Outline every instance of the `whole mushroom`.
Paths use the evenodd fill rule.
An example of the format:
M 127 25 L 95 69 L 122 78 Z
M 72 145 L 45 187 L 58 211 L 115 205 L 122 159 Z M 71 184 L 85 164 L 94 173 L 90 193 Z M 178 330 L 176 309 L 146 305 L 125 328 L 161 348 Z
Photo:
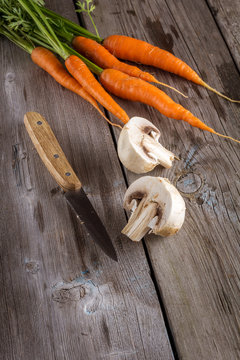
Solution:
M 173 153 L 165 148 L 158 142 L 160 135 L 160 131 L 149 121 L 141 117 L 132 117 L 129 121 L 123 128 L 118 139 L 118 156 L 125 167 L 131 171 L 138 174 L 148 172 L 155 168 L 159 164 L 166 168 L 170 168 L 175 157 Z
M 169 236 L 174 234 L 179 231 L 184 221 L 185 215 L 185 203 L 182 197 L 174 185 L 171 184 L 168 179 L 159 177 L 145 176 L 133 182 L 127 190 L 124 197 L 124 208 L 131 211 L 132 213 L 127 224 L 121 232 L 134 241 L 139 241 L 149 232 L 162 236 Z

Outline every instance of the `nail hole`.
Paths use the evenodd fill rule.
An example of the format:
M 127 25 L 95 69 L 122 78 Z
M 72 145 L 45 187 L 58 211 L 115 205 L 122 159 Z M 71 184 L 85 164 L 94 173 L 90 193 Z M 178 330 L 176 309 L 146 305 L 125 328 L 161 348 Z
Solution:
M 59 158 L 59 155 L 57 154 L 52 155 L 55 157 L 53 158 Z
M 72 174 L 70 172 L 66 172 L 65 174 L 66 176 L 70 176 Z
M 38 125 L 42 125 L 42 122 L 40 121 L 37 122 Z

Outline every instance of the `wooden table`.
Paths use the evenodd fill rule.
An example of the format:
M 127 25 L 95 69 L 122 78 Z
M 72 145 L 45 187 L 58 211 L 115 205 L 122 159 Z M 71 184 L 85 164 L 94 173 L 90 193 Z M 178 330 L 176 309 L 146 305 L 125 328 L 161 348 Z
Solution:
M 122 168 L 117 157 L 116 146 L 119 131 L 111 128 L 89 104 L 60 86 L 32 62 L 28 55 L 4 39 L 0 40 L 1 67 L 0 125 L 1 167 L 1 249 L 0 358 L 6 360 L 96 360 L 174 359 L 235 360 L 240 359 L 239 338 L 239 262 L 240 214 L 239 145 L 191 127 L 187 124 L 166 118 L 150 107 L 117 99 L 130 116 L 139 115 L 151 120 L 162 132 L 161 142 L 181 159 L 168 170 L 159 167 L 149 175 L 168 177 L 183 194 L 187 207 L 185 224 L 178 234 L 170 238 L 147 237 L 139 243 L 134 243 L 120 234 L 127 221 L 122 202 L 127 186 L 139 177 Z M 234 98 L 240 98 L 240 8 L 238 0 L 169 0 L 120 1 L 96 0 L 95 21 L 102 37 L 115 33 L 130 35 L 150 42 L 172 52 L 190 65 L 212 86 Z M 26 132 L 23 122 L 24 113 L 31 110 L 40 112 L 47 118 L 66 154 L 112 238 L 119 257 L 119 263 L 112 262 L 93 242 L 64 200 L 58 187 L 43 165 Z M 228 102 L 200 87 L 178 77 L 153 68 L 148 68 L 158 79 L 175 86 L 189 96 L 188 100 L 166 89 L 167 93 L 219 132 L 240 138 L 239 105 Z M 48 0 L 46 6 L 77 22 L 72 1 Z M 92 30 L 89 20 L 85 18 L 83 23 Z

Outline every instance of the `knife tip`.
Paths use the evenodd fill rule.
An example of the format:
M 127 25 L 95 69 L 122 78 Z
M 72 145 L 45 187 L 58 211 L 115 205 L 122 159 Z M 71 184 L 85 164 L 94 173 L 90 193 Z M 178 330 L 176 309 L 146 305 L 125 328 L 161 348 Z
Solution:
M 114 261 L 118 263 L 118 258 L 117 257 L 113 259 Z
M 115 253 L 114 254 L 113 253 L 111 257 L 114 261 L 118 262 L 118 258 L 116 253 Z

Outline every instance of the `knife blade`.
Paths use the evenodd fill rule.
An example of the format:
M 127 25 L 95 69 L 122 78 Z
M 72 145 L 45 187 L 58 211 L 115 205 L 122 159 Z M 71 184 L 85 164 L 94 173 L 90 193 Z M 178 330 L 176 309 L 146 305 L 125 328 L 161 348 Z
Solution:
M 64 190 L 64 195 L 67 201 L 90 233 L 93 239 L 110 258 L 118 262 L 117 255 L 110 238 L 105 228 L 95 210 L 84 191 L 81 183 L 68 161 L 55 136 L 51 128 L 43 116 L 36 112 L 29 112 L 24 115 L 24 123 L 27 131 L 37 151 L 43 162 L 60 187 Z

